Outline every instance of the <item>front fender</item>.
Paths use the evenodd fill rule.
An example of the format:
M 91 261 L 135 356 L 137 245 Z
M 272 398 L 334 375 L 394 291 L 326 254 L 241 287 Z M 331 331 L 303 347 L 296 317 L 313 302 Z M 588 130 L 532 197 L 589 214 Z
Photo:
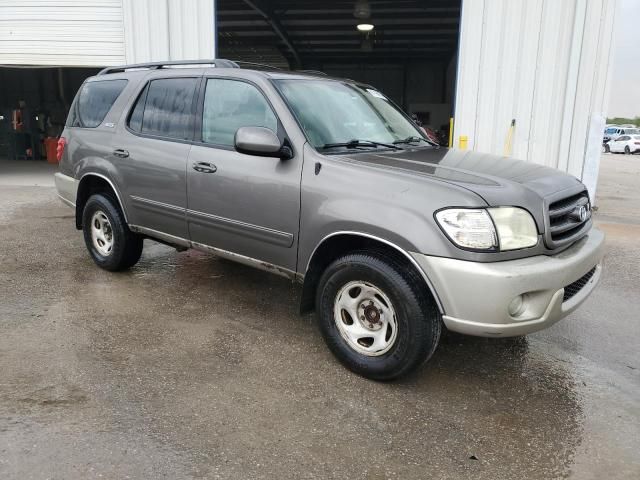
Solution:
M 298 263 L 298 272 L 304 274 L 312 253 L 323 239 L 336 232 L 357 232 L 375 237 L 396 245 L 405 252 L 415 252 L 438 256 L 455 256 L 456 249 L 437 226 L 433 213 L 441 208 L 452 206 L 471 207 L 481 207 L 487 205 L 480 197 L 464 188 L 404 173 L 361 165 L 341 160 L 339 156 L 323 156 L 306 146 L 302 182 L 302 193 Z M 322 168 L 314 168 L 314 163 L 320 163 Z

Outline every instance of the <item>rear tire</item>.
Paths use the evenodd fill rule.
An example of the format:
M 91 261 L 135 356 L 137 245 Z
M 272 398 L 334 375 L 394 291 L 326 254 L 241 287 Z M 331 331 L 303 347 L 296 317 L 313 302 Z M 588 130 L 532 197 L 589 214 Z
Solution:
M 624 151 L 625 154 L 628 155 L 631 153 L 630 150 L 629 146 L 625 146 Z
M 433 301 L 421 287 L 424 283 L 423 279 L 393 259 L 378 253 L 358 252 L 337 259 L 325 271 L 320 280 L 316 296 L 316 309 L 318 313 L 320 330 L 328 347 L 341 363 L 354 372 L 373 380 L 391 380 L 407 374 L 429 359 L 437 347 L 441 331 L 441 318 Z
M 100 193 L 93 195 L 88 199 L 83 211 L 83 231 L 85 243 L 91 257 L 98 266 L 108 271 L 119 271 L 127 269 L 136 264 L 140 258 L 143 247 L 143 238 L 129 230 L 117 201 L 107 193 Z

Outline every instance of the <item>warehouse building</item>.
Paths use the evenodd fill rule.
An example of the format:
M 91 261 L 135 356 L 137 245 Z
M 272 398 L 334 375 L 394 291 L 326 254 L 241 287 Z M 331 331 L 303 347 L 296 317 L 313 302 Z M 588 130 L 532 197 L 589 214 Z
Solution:
M 45 156 L 45 140 L 59 135 L 72 98 L 83 80 L 105 66 L 150 61 L 221 58 L 268 64 L 280 68 L 316 70 L 369 83 L 386 93 L 405 110 L 457 148 L 504 154 L 568 171 L 582 179 L 594 194 L 607 106 L 612 37 L 616 0 L 348 0 L 82 0 L 1 0 L 0 11 L 0 157 Z

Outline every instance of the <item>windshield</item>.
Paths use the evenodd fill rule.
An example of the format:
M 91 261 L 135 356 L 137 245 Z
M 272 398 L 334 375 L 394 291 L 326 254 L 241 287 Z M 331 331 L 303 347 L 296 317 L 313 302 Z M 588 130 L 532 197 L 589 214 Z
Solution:
M 276 84 L 288 103 L 312 145 L 316 148 L 350 142 L 356 140 L 387 144 L 413 138 L 417 141 L 425 138 L 423 132 L 417 129 L 393 103 L 377 90 L 340 81 L 307 79 L 298 80 L 277 80 Z M 357 144 L 360 149 L 367 145 Z M 376 145 L 368 145 L 369 148 L 376 148 Z

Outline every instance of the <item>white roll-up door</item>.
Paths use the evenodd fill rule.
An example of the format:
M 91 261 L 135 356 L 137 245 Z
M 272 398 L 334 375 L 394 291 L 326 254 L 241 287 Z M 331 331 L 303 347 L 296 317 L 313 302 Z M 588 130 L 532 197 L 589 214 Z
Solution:
M 125 53 L 122 0 L 0 0 L 0 64 L 9 65 L 93 66 L 103 66 L 125 63 Z
M 215 52 L 215 33 L 214 0 L 0 0 L 0 65 L 69 66 L 97 67 L 140 62 L 173 60 L 212 59 Z

